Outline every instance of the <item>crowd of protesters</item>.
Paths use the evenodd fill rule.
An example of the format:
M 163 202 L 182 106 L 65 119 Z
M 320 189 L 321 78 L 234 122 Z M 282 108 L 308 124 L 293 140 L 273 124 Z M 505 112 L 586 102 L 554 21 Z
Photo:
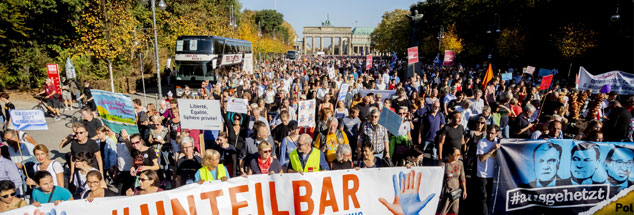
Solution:
M 30 196 L 30 204 L 54 203 L 74 199 L 92 199 L 107 196 L 148 194 L 189 184 L 259 174 L 301 173 L 332 170 L 402 166 L 444 166 L 445 174 L 438 214 L 456 214 L 469 204 L 470 214 L 486 214 L 491 193 L 496 151 L 500 148 L 500 140 L 506 138 L 537 139 L 572 139 L 594 141 L 632 141 L 634 96 L 606 92 L 578 91 L 563 80 L 555 80 L 548 90 L 539 90 L 539 77 L 515 72 L 513 79 L 503 81 L 501 76 L 508 68 L 499 68 L 489 83 L 482 83 L 486 67 L 425 65 L 407 78 L 405 62 L 393 62 L 389 59 L 376 59 L 370 69 L 366 69 L 364 60 L 352 58 L 307 58 L 294 61 L 279 59 L 263 63 L 250 75 L 235 68 L 217 72 L 217 83 L 205 81 L 196 86 L 185 86 L 182 93 L 169 92 L 167 98 L 157 104 L 143 105 L 139 99 L 133 100 L 139 133 L 130 135 L 126 130 L 112 131 L 93 115 L 95 109 L 89 106 L 82 109 L 83 123 L 72 124 L 72 133 L 62 140 L 59 147 L 70 147 L 65 163 L 51 160 L 47 145 L 56 144 L 45 140 L 35 140 L 26 133 L 7 129 L 2 137 L 5 144 L 0 162 L 0 212 L 27 205 L 26 201 L 16 197 Z M 224 125 L 222 130 L 181 129 L 177 98 L 220 100 Z M 298 125 L 298 101 L 316 99 L 315 125 L 307 127 Z M 382 111 L 394 111 L 403 119 L 398 133 L 391 133 L 378 122 Z M 226 112 L 225 105 L 230 97 L 248 99 L 248 114 Z M 360 94 L 362 89 L 395 91 L 389 96 L 379 93 Z M 72 106 L 72 97 L 64 95 L 65 108 Z M 340 95 L 341 84 L 350 85 L 347 94 Z M 7 104 L 9 95 L 1 94 L 0 99 Z M 79 93 L 75 82 L 72 94 Z

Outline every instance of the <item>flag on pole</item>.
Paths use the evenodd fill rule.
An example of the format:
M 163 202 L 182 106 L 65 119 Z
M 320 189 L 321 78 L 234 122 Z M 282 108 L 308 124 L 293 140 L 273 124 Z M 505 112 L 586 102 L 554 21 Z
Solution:
M 396 52 L 392 52 L 392 62 L 391 60 L 390 70 L 393 70 L 395 66 L 398 59 L 398 58 L 395 53 Z
M 487 88 L 486 87 L 488 83 L 493 77 L 493 72 L 491 64 L 489 64 L 488 68 L 484 77 L 482 84 L 483 88 Z
M 539 90 L 549 89 L 552 81 L 553 75 L 551 74 L 552 75 L 548 75 L 543 77 L 540 85 L 540 89 Z

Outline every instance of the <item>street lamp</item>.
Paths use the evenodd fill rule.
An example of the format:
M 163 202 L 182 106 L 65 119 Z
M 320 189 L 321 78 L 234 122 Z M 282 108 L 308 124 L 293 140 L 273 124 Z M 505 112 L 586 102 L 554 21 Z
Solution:
M 150 2 L 152 13 L 154 38 L 155 60 L 157 76 L 158 95 L 160 100 L 162 100 L 162 93 L 161 80 L 160 69 L 158 48 L 158 41 L 156 23 L 155 9 L 156 5 L 156 0 L 151 0 Z M 160 0 L 158 4 L 159 9 L 164 10 L 167 6 L 167 5 L 164 0 Z M 141 0 L 142 4 L 147 4 L 149 0 Z
M 440 55 L 441 47 L 441 42 L 444 37 L 444 32 L 445 34 L 444 27 L 445 26 L 441 25 L 440 28 L 437 38 L 439 42 L 438 48 L 439 52 Z
M 618 21 L 620 19 L 619 8 L 619 4 L 617 3 L 616 13 L 615 14 L 611 16 L 611 20 L 614 22 Z

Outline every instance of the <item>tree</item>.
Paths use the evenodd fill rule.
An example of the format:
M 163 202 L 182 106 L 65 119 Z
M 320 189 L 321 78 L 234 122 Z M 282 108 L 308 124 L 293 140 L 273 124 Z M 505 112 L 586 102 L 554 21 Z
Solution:
M 516 59 L 520 58 L 523 54 L 525 50 L 525 44 L 526 36 L 517 28 L 508 28 L 502 30 L 496 44 L 499 55 L 504 58 L 511 59 Z
M 442 38 L 441 47 L 445 50 L 453 50 L 456 54 L 460 54 L 463 50 L 463 39 L 458 36 L 455 24 L 452 24 L 448 26 L 447 30 L 444 34 L 444 38 Z
M 597 46 L 596 41 L 596 32 L 582 24 L 569 24 L 559 28 L 557 32 L 551 35 L 552 40 L 560 52 L 562 56 L 568 59 L 579 57 L 585 54 L 589 50 Z
M 261 27 L 264 34 L 272 34 L 277 31 L 282 24 L 284 20 L 283 19 L 283 15 L 280 13 L 274 10 L 270 10 L 266 9 L 268 10 L 261 10 L 256 12 L 255 17 L 255 21 L 256 25 L 259 23 Z
M 398 55 L 403 56 L 409 44 L 410 21 L 407 16 L 411 13 L 406 10 L 397 9 L 390 12 L 385 12 L 380 23 L 371 34 L 372 41 L 374 49 L 380 52 L 387 53 L 396 52 Z

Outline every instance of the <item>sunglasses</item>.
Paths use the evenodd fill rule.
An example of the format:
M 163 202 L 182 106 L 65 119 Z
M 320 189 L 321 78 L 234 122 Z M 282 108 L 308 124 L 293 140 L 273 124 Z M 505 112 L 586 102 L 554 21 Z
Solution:
M 83 134 L 88 132 L 75 132 L 78 134 Z
M 479 122 L 479 124 L 486 124 L 486 122 Z
M 375 118 L 379 118 L 381 116 L 379 116 L 378 116 L 375 115 L 371 117 Z
M 15 194 L 15 192 L 10 193 L 5 195 L 0 196 L 1 197 L 6 199 L 7 198 L 11 196 L 14 196 Z
M 152 179 L 146 178 L 139 178 L 139 180 L 142 182 L 149 181 Z
M 264 150 L 263 153 L 270 153 L 273 151 L 271 150 Z
M 140 139 L 139 141 L 136 141 L 132 142 L 132 145 L 140 144 L 141 143 Z

